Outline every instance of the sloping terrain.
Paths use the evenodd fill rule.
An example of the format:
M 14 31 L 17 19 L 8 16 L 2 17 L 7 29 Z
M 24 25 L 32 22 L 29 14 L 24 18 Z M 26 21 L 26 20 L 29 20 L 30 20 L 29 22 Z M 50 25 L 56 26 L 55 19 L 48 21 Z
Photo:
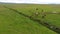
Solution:
M 44 12 L 59 12 L 60 13 L 60 5 L 31 5 L 33 4 L 29 5 L 31 4 L 23 5 L 25 4 L 18 5 L 20 4 L 14 5 L 16 4 L 10 5 L 7 4 L 6 6 L 8 7 L 11 6 L 9 7 L 19 11 L 20 12 L 24 13 L 24 14 L 32 16 L 30 15 L 35 15 L 33 14 L 37 12 L 41 13 L 41 12 L 43 8 Z M 46 16 L 44 20 L 49 22 L 49 23 L 57 26 L 60 27 L 60 14 L 50 14 L 46 14 Z M 36 16 L 33 17 L 35 18 L 41 19 L 41 17 L 42 15 L 40 13 L 38 17 Z M 38 10 L 35 9 L 38 8 Z
M 58 34 L 54 32 L 45 27 L 40 24 L 38 24 L 38 23 L 33 21 L 26 17 L 24 17 L 24 16 L 17 13 L 13 11 L 3 7 L 4 6 L 0 5 L 0 34 Z M 24 9 L 23 9 L 25 14 L 31 15 L 29 14 L 31 13 L 26 13 Z M 22 10 L 21 11 L 22 13 Z M 26 11 L 27 11 L 27 10 L 26 9 Z

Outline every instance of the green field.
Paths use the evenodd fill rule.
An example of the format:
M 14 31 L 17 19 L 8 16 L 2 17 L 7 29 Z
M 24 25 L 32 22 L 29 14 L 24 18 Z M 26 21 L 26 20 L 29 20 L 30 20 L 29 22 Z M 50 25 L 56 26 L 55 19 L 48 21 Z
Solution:
M 31 4 L 0 4 L 0 34 L 57 34 L 57 33 L 51 30 L 50 30 L 44 26 L 40 24 L 37 22 L 35 22 L 24 16 L 17 13 L 12 10 L 10 10 L 7 8 L 3 7 L 3 5 L 10 8 L 17 10 L 18 10 L 18 11 L 30 16 L 34 14 L 33 13 L 38 11 L 39 12 L 41 13 L 42 8 L 45 12 L 50 12 L 55 11 L 59 12 L 60 10 L 60 5 L 41 5 L 35 4 L 37 5 Z M 47 21 L 51 24 L 55 25 L 59 27 L 60 25 L 60 14 L 47 14 L 46 19 L 45 17 L 44 21 Z M 35 17 L 37 16 L 33 16 L 33 18 L 36 18 L 41 19 L 41 18 L 40 14 L 39 16 Z M 36 11 L 35 9 L 37 8 L 40 9 Z

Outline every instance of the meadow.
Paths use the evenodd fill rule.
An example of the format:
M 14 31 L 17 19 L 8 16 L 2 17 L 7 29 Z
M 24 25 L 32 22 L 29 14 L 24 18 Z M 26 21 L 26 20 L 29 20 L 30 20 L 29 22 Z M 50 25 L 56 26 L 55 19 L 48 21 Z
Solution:
M 25 4 L 18 5 L 20 4 L 14 5 L 15 4 L 12 5 L 8 5 L 7 3 L 7 7 L 10 6 L 10 8 L 12 8 L 19 11 L 20 12 L 24 13 L 24 14 L 32 16 L 30 15 L 34 15 L 35 12 L 37 12 L 41 13 L 43 11 L 41 11 L 43 8 L 44 12 L 60 12 L 60 5 L 47 5 L 49 4 L 45 5 L 41 5 L 37 4 L 38 5 L 31 4 L 27 4 L 23 5 Z M 45 14 L 47 15 L 45 19 L 46 20 L 50 22 L 52 24 L 57 25 L 55 26 L 60 26 L 60 20 L 59 22 L 60 18 L 60 14 Z M 40 16 L 42 14 L 39 14 L 39 16 L 37 18 L 42 18 Z M 38 10 L 35 9 L 38 8 Z
M 33 21 L 26 17 L 24 17 L 24 16 L 17 13 L 12 10 L 10 10 L 2 6 L 7 6 L 8 7 L 16 10 L 30 16 L 33 15 L 34 15 L 35 12 L 37 12 L 41 13 L 41 11 L 43 8 L 44 12 L 51 12 L 55 11 L 59 12 L 60 11 L 59 8 L 60 10 L 60 5 L 46 5 L 32 4 L 0 4 L 0 34 L 57 34 L 57 33 L 51 30 L 50 30 L 44 26 L 42 25 L 37 22 Z M 47 16 L 42 20 L 47 21 L 51 24 L 55 25 L 59 27 L 60 25 L 60 20 L 59 22 L 60 18 L 60 14 L 47 14 Z M 41 17 L 41 14 L 38 16 L 33 16 L 33 18 L 43 19 Z M 38 8 L 38 10 L 35 9 Z

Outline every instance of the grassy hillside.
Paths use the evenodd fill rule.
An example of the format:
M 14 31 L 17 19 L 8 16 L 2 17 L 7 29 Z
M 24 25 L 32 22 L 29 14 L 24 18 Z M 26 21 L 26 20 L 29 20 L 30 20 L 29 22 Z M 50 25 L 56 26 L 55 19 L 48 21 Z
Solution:
M 3 7 L 3 5 L 0 5 L 0 34 L 58 34 L 48 29 L 48 28 L 45 27 L 45 26 L 43 26 L 41 24 L 38 24 L 38 22 L 35 22 L 26 17 L 25 17 L 23 15 L 21 15 L 13 11 L 13 10 L 9 10 L 9 9 Z M 44 5 L 42 7 L 40 7 L 40 5 L 9 5 L 9 4 L 5 5 L 6 6 L 10 8 L 12 8 L 18 10 L 19 12 L 21 12 L 27 15 L 32 15 L 33 13 L 36 12 L 35 8 L 39 8 L 39 10 L 38 10 L 40 12 L 41 11 L 41 8 L 45 10 L 46 9 L 46 11 L 48 11 L 51 10 L 52 11 L 53 9 L 51 9 L 51 7 L 47 6 L 46 7 Z M 59 18 L 57 20 L 56 22 L 58 22 L 57 24 L 56 23 L 54 23 L 54 21 L 52 20 L 54 18 L 54 16 L 53 17 L 51 17 L 51 20 L 50 19 L 48 20 L 48 18 L 50 18 L 49 16 L 51 16 L 51 15 L 48 15 L 48 18 L 46 19 L 47 21 L 51 21 L 52 22 L 52 24 L 54 24 L 57 25 L 60 24 L 60 23 L 59 23 L 60 21 L 58 22 L 58 20 Z M 58 11 L 58 9 L 55 10 Z M 39 18 L 40 16 L 38 17 Z M 44 7 L 45 7 L 45 8 Z M 49 8 L 49 9 L 48 9 Z M 57 15 L 58 16 L 58 15 Z M 56 17 L 57 18 L 57 17 Z M 52 22 L 53 21 L 53 22 Z M 59 26 L 60 26 L 60 25 Z
M 19 11 L 20 12 L 24 13 L 24 14 L 32 16 L 30 15 L 34 15 L 35 12 L 37 12 L 41 13 L 42 8 L 43 9 L 45 13 L 46 12 L 60 12 L 60 5 L 39 5 L 27 4 L 24 5 L 24 4 L 19 5 L 19 4 L 14 5 L 16 4 L 10 5 L 8 4 L 6 5 L 7 7 L 12 8 Z M 47 21 L 51 23 L 49 24 L 53 24 L 57 26 L 60 26 L 60 20 L 59 22 L 60 18 L 60 14 L 45 14 L 47 15 L 45 19 L 43 19 Z M 37 17 L 37 18 L 41 19 L 41 14 Z M 38 8 L 38 10 L 35 9 Z M 9 7 L 9 6 L 10 6 L 11 7 Z M 36 16 L 35 15 L 35 17 L 36 17 Z

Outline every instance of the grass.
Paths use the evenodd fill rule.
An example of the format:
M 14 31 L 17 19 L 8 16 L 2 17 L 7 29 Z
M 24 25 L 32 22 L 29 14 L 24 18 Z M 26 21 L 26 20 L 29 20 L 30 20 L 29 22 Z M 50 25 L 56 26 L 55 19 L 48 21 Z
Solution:
M 39 25 L 38 22 L 35 22 L 26 17 L 24 17 L 24 16 L 17 13 L 13 11 L 3 7 L 3 5 L 0 5 L 0 34 L 57 34 L 57 33 L 50 30 L 44 26 L 43 27 L 40 23 Z M 40 12 L 42 7 L 42 9 L 47 9 L 44 11 L 48 11 L 52 10 L 50 11 L 54 10 L 50 8 L 52 7 L 46 6 L 45 8 L 44 4 L 41 8 L 40 5 L 13 5 L 9 4 L 11 5 L 7 4 L 5 6 L 18 10 L 18 11 L 23 13 L 27 15 L 31 15 L 35 12 L 36 12 L 35 8 L 39 8 L 38 12 L 39 11 Z M 54 15 L 48 14 L 47 18 L 44 20 L 49 21 L 51 21 L 51 24 L 53 24 L 57 26 L 58 25 L 58 26 L 60 26 L 60 25 L 59 25 L 58 24 L 60 24 L 59 22 L 60 22 L 59 20 L 59 16 L 58 18 L 54 16 L 58 16 L 60 15 Z M 57 19 L 56 23 L 54 23 L 54 19 L 55 21 Z M 58 9 L 55 10 L 58 11 Z M 39 16 L 38 19 L 40 16 L 39 14 Z M 48 10 L 48 8 L 49 8 L 49 9 Z M 53 17 L 50 17 L 51 16 Z M 58 22 L 58 23 L 57 23 L 57 22 Z
M 34 15 L 35 12 L 40 12 L 40 14 L 42 9 L 46 12 L 51 12 L 55 11 L 60 12 L 59 8 L 60 10 L 60 5 L 34 5 L 30 4 L 32 5 L 26 4 L 28 5 L 20 4 L 22 5 L 16 4 L 18 5 L 13 5 L 11 6 L 10 4 L 10 8 L 12 8 L 19 11 L 20 12 L 24 13 L 24 14 L 32 16 L 30 15 Z M 60 14 L 47 14 L 46 19 L 45 17 L 45 21 L 47 21 L 54 25 L 59 26 L 60 26 L 60 20 L 59 22 L 60 18 Z M 41 13 L 37 18 L 41 19 Z M 37 8 L 40 10 L 35 10 Z M 34 17 L 36 17 L 35 15 Z M 9 6 L 9 5 L 8 4 L 8 6 Z M 17 8 L 17 6 L 18 6 L 18 7 Z

